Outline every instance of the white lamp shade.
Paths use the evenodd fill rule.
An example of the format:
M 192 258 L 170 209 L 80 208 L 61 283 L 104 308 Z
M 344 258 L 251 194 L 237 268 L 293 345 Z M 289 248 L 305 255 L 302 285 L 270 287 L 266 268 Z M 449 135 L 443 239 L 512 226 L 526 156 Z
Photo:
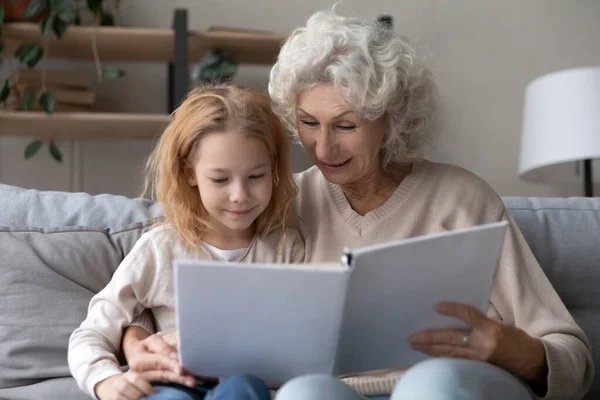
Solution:
M 573 183 L 582 182 L 583 173 L 575 162 L 587 159 L 600 159 L 600 68 L 578 68 L 552 73 L 538 78 L 528 85 L 525 92 L 525 99 L 519 173 L 523 180 L 547 183 Z

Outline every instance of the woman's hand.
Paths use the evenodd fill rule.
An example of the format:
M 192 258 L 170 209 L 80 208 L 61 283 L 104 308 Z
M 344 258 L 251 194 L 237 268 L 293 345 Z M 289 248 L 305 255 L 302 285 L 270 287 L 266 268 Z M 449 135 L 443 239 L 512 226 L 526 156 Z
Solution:
M 131 326 L 126 329 L 123 340 L 123 350 L 130 369 L 135 372 L 142 374 L 146 377 L 151 377 L 150 381 L 172 382 L 195 388 L 196 382 L 193 376 L 184 374 L 183 370 L 177 358 L 177 339 L 176 332 L 160 333 L 151 335 L 142 328 L 135 326 Z
M 447 329 L 418 332 L 410 337 L 410 341 L 412 348 L 434 357 L 440 357 L 461 358 L 489 362 L 517 375 L 526 381 L 542 383 L 546 381 L 547 375 L 547 364 L 544 346 L 540 339 L 530 336 L 525 332 L 517 327 L 505 324 L 487 317 L 475 308 L 468 305 L 448 302 L 438 304 L 437 308 L 440 313 L 447 316 L 455 317 L 467 323 L 472 329 L 465 338 L 465 332 L 459 330 Z

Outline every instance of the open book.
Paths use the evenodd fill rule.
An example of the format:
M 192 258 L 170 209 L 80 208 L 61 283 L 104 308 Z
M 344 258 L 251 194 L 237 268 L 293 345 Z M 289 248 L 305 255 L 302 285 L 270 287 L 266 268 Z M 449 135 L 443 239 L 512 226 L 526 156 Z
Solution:
M 292 264 L 255 264 L 181 260 L 175 262 L 175 296 L 180 360 L 184 369 L 198 376 L 226 378 L 240 373 L 250 373 L 270 382 L 283 382 L 300 375 L 318 373 L 341 375 L 386 368 L 407 367 L 428 357 L 409 348 L 409 336 L 421 330 L 444 328 L 468 329 L 461 321 L 438 314 L 434 306 L 441 301 L 453 301 L 472 305 L 485 314 L 487 310 L 493 282 L 508 223 L 502 222 L 440 233 L 356 249 L 345 250 L 340 263 Z

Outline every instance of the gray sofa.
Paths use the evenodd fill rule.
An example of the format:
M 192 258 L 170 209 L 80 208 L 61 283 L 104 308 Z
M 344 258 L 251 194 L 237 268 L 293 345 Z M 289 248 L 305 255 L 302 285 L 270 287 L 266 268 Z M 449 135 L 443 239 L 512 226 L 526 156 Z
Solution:
M 69 335 L 85 317 L 90 298 L 105 285 L 120 262 L 143 232 L 148 229 L 161 210 L 149 201 L 109 195 L 92 196 L 81 193 L 43 192 L 0 185 L 0 399 L 86 399 L 69 376 L 66 353 Z M 600 366 L 600 199 L 577 199 L 506 198 L 505 203 L 517 221 L 542 266 L 563 300 L 592 342 L 596 364 Z M 598 379 L 586 399 L 600 399 L 600 383 Z

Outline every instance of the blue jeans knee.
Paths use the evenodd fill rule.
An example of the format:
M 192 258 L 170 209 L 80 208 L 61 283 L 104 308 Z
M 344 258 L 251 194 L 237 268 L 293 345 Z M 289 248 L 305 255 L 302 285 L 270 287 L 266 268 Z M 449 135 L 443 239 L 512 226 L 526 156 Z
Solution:
M 365 400 L 360 395 L 349 386 L 345 384 L 335 377 L 327 375 L 306 375 L 291 380 L 282 386 L 277 395 L 277 400 Z
M 242 374 L 230 378 L 221 383 L 206 395 L 205 400 L 270 400 L 271 398 L 269 389 L 264 381 L 250 374 Z
M 414 399 L 427 400 L 502 400 L 506 399 L 521 400 L 532 400 L 532 395 L 523 382 L 506 371 L 489 363 L 460 359 L 452 359 L 436 358 L 419 363 L 408 370 L 402 377 L 392 393 L 391 400 L 410 400 Z

